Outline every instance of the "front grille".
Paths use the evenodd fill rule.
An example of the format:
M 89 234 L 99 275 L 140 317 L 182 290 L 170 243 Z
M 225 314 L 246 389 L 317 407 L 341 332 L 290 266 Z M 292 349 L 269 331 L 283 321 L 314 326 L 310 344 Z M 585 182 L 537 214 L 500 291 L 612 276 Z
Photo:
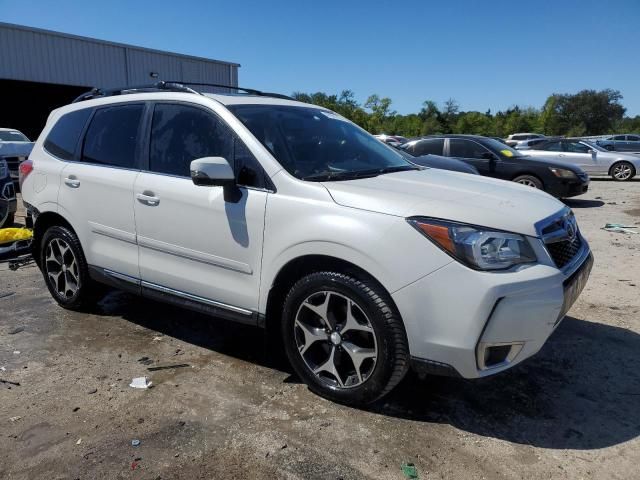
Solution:
M 579 251 L 582 245 L 582 241 L 580 235 L 576 235 L 572 240 L 564 240 L 552 243 L 546 245 L 550 255 L 558 268 L 562 268 L 571 262 Z

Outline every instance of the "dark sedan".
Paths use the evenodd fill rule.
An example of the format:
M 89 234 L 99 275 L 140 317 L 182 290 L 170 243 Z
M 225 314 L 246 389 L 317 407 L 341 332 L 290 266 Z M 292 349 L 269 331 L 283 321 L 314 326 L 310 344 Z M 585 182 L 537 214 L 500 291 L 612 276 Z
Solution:
M 585 171 L 580 167 L 564 162 L 530 157 L 502 143 L 487 137 L 468 135 L 444 135 L 442 136 L 430 136 L 412 140 L 401 146 L 403 150 L 416 157 L 428 154 L 440 155 L 461 160 L 477 169 L 481 175 L 496 178 L 512 181 L 543 190 L 552 195 L 559 198 L 566 198 L 583 194 L 588 190 L 589 178 Z

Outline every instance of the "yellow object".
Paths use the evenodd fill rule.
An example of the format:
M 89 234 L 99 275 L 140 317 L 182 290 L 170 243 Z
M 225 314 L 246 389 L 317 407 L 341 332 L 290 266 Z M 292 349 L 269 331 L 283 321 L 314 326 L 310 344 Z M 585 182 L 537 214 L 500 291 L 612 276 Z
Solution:
M 27 240 L 33 238 L 33 233 L 31 230 L 24 228 L 7 228 L 3 229 L 0 229 L 0 244 L 9 243 L 16 241 Z
M 508 157 L 512 157 L 513 155 L 514 154 L 510 151 L 505 149 L 500 151 L 504 156 Z

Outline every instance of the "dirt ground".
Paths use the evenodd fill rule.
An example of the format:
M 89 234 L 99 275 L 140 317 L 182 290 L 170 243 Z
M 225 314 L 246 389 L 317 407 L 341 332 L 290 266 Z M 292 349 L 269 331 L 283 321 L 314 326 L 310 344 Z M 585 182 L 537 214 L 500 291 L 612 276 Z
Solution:
M 640 180 L 622 184 L 607 180 L 593 180 L 588 193 L 568 203 L 573 209 L 597 259 L 588 286 L 546 346 L 534 358 L 496 377 L 473 381 L 434 377 L 421 381 L 411 374 L 388 398 L 365 410 L 336 405 L 311 394 L 283 365 L 274 362 L 261 332 L 116 292 L 108 293 L 92 315 L 69 312 L 56 306 L 47 291 L 39 271 L 33 265 L 13 272 L 0 265 L 0 368 L 0 378 L 20 385 L 0 384 L 0 479 L 132 479 L 273 479 L 402 479 L 401 463 L 414 462 L 422 479 L 573 478 L 624 479 L 639 478 L 640 448 L 640 235 L 608 233 L 600 229 L 606 222 L 640 224 Z M 148 375 L 154 386 L 146 391 L 129 388 L 132 377 Z M 178 364 L 188 366 L 149 372 L 148 367 Z

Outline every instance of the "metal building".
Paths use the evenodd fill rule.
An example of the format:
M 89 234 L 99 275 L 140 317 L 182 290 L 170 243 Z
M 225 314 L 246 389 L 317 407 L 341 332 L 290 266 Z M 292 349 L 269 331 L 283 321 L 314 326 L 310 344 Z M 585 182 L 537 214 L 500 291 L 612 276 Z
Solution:
M 17 128 L 33 139 L 38 136 L 50 111 L 59 106 L 70 103 L 75 97 L 93 87 L 116 87 L 147 84 L 160 80 L 172 80 L 184 82 L 201 82 L 237 86 L 239 64 L 155 50 L 51 31 L 0 22 L 0 127 Z

